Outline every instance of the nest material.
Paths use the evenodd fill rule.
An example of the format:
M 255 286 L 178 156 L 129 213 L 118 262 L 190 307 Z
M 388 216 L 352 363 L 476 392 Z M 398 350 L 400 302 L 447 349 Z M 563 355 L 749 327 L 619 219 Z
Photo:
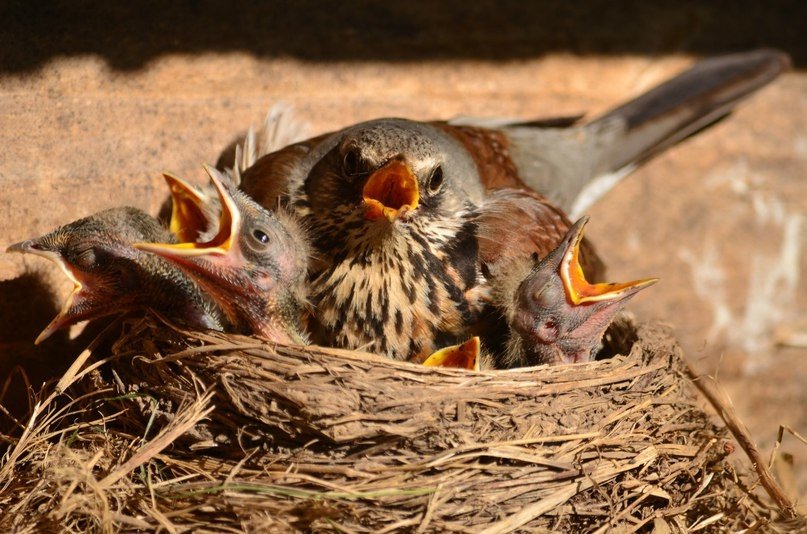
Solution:
M 331 349 L 276 346 L 241 336 L 187 332 L 147 320 L 126 325 L 124 333 L 111 348 L 87 351 L 91 366 L 78 374 L 79 361 L 35 413 L 21 438 L 9 449 L 0 468 L 0 506 L 8 512 L 0 522 L 0 530 L 33 531 L 55 527 L 78 531 L 109 531 L 165 528 L 168 532 L 209 528 L 213 530 L 304 529 L 356 532 L 413 531 L 419 532 L 544 530 L 681 532 L 704 529 L 736 529 L 765 525 L 771 528 L 788 515 L 751 491 L 752 478 L 729 457 L 733 448 L 726 429 L 716 425 L 695 400 L 674 341 L 665 329 L 622 321 L 610 330 L 608 344 L 616 356 L 589 364 L 484 372 L 422 367 L 356 352 Z M 68 387 L 73 400 L 61 402 L 57 391 Z

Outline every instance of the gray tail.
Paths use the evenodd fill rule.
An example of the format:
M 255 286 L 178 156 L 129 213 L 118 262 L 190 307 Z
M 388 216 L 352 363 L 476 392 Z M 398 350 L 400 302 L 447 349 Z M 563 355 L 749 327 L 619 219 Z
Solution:
M 791 64 L 788 56 L 782 52 L 764 49 L 703 60 L 688 70 L 587 124 L 552 128 L 527 125 L 512 125 L 502 128 L 510 143 L 510 153 L 522 179 L 531 187 L 540 192 L 575 219 L 639 164 L 674 144 L 726 117 L 739 102 L 774 79 Z
M 614 109 L 590 124 L 592 125 L 619 120 L 625 127 L 624 136 L 601 161 L 600 172 L 614 172 L 632 163 L 639 163 L 678 142 L 704 129 L 726 117 L 740 101 L 771 81 L 790 66 L 789 56 L 776 50 L 762 49 L 750 52 L 721 56 L 701 61 L 688 70 L 642 95 Z

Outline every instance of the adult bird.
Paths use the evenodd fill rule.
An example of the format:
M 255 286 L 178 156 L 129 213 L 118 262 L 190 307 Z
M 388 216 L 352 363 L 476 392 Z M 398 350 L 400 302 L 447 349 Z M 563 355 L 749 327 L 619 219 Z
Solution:
M 352 348 L 364 348 L 399 359 L 421 360 L 439 347 L 467 339 L 469 329 L 478 321 L 489 287 L 479 267 L 474 217 L 491 191 L 504 187 L 537 190 L 562 212 L 577 212 L 596 195 L 580 195 L 604 181 L 610 183 L 659 151 L 726 116 L 739 101 L 777 76 L 789 63 L 784 53 L 763 50 L 702 61 L 686 72 L 586 124 L 564 119 L 515 124 L 482 122 L 474 120 L 424 123 L 399 119 L 378 119 L 326 134 L 264 156 L 242 174 L 242 188 L 263 206 L 274 207 L 279 197 L 285 197 L 312 234 L 315 256 L 310 267 L 310 297 L 315 311 L 312 332 L 316 342 Z
M 197 328 L 222 329 L 222 317 L 217 307 L 201 292 L 196 284 L 178 269 L 162 259 L 140 251 L 132 245 L 137 241 L 176 242 L 175 236 L 156 219 L 136 208 L 122 207 L 109 209 L 62 226 L 42 236 L 8 246 L 7 252 L 27 253 L 43 257 L 55 263 L 74 284 L 73 290 L 65 301 L 59 313 L 36 339 L 35 343 L 41 343 L 59 329 L 82 321 L 139 310 L 152 309 L 169 318 Z
M 304 344 L 308 342 L 303 322 L 306 311 L 306 293 L 304 282 L 306 277 L 309 248 L 303 231 L 293 217 L 280 210 L 273 212 L 264 209 L 240 191 L 227 183 L 227 178 L 214 169 L 207 168 L 216 191 L 220 214 L 215 226 L 218 230 L 208 241 L 173 243 L 144 242 L 135 244 L 136 248 L 171 262 L 196 281 L 220 307 L 235 331 L 258 335 L 272 341 L 294 344 Z M 175 181 L 173 186 L 181 188 L 183 183 Z M 189 194 L 188 199 L 196 198 Z

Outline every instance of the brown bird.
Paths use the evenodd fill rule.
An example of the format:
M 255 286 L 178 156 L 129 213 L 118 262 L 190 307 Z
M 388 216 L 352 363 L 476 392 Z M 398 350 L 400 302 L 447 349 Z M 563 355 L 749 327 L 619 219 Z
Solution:
M 244 333 L 260 335 L 270 340 L 284 343 L 307 344 L 303 321 L 306 303 L 304 282 L 306 277 L 309 249 L 302 230 L 292 217 L 281 210 L 271 212 L 261 207 L 240 191 L 227 184 L 227 178 L 214 169 L 207 168 L 218 195 L 221 212 L 217 225 L 218 231 L 209 241 L 198 243 L 136 243 L 135 248 L 156 254 L 179 267 L 192 278 L 214 299 L 235 329 Z
M 314 307 L 313 338 L 319 343 L 371 350 L 394 358 L 421 360 L 438 348 L 468 339 L 469 330 L 477 323 L 489 287 L 479 268 L 474 218 L 490 191 L 500 188 L 530 188 L 543 194 L 561 211 L 577 211 L 594 197 L 580 193 L 603 181 L 612 182 L 655 153 L 724 117 L 741 99 L 776 77 L 788 64 L 786 55 L 773 51 L 758 51 L 706 60 L 673 79 L 585 125 L 564 119 L 515 124 L 469 121 L 421 123 L 402 119 L 377 119 L 290 146 L 262 158 L 242 175 L 242 188 L 263 206 L 274 207 L 278 197 L 285 197 L 311 232 L 316 259 L 310 266 L 310 298 Z
M 310 297 L 315 310 L 312 333 L 316 343 L 366 349 L 398 359 L 421 360 L 439 348 L 467 338 L 468 326 L 476 321 L 484 290 L 477 269 L 475 231 L 469 215 L 485 196 L 481 183 L 462 179 L 476 172 L 474 161 L 455 139 L 430 125 L 396 120 L 387 120 L 359 125 L 344 132 L 307 176 L 292 205 L 310 230 L 317 255 L 310 269 Z
M 41 343 L 57 330 L 81 321 L 150 308 L 168 317 L 198 328 L 222 329 L 221 314 L 214 304 L 202 294 L 197 286 L 177 268 L 157 257 L 142 252 L 133 247 L 133 243 L 147 241 L 174 241 L 175 237 L 154 218 L 135 208 L 123 207 L 106 210 L 63 226 L 45 235 L 8 246 L 7 252 L 29 253 L 43 257 L 57 264 L 74 284 L 74 289 L 64 303 L 61 311 L 36 339 L 35 343 Z
M 501 273 L 505 280 L 496 286 L 493 300 L 498 309 L 502 310 L 510 328 L 507 348 L 497 361 L 498 367 L 517 367 L 542 364 L 559 364 L 592 361 L 600 347 L 602 337 L 614 316 L 635 293 L 655 283 L 658 279 L 647 279 L 618 284 L 608 283 L 591 284 L 586 280 L 580 260 L 580 250 L 583 230 L 588 220 L 585 216 L 572 226 L 561 243 L 550 253 L 541 259 L 537 252 L 531 261 L 511 262 L 512 269 Z M 530 269 L 526 277 L 520 276 L 525 269 Z

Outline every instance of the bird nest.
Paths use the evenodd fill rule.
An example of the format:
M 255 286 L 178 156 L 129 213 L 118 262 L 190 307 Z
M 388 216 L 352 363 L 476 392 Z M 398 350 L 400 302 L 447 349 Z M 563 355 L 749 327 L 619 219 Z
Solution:
M 523 531 L 528 530 L 601 531 L 611 530 L 672 532 L 805 525 L 788 504 L 753 489 L 765 476 L 752 472 L 750 462 L 735 449 L 727 427 L 716 424 L 699 403 L 672 336 L 659 325 L 638 326 L 622 318 L 610 328 L 605 344 L 612 357 L 587 364 L 482 372 L 424 367 L 357 352 L 323 348 L 281 346 L 242 336 L 189 332 L 148 319 L 114 324 L 115 343 L 97 342 L 80 357 L 46 399 L 42 397 L 24 431 L 8 449 L 0 467 L 0 507 L 7 512 L 0 521 L 1 531 L 106 531 L 137 530 L 196 531 L 305 530 L 351 532 Z

